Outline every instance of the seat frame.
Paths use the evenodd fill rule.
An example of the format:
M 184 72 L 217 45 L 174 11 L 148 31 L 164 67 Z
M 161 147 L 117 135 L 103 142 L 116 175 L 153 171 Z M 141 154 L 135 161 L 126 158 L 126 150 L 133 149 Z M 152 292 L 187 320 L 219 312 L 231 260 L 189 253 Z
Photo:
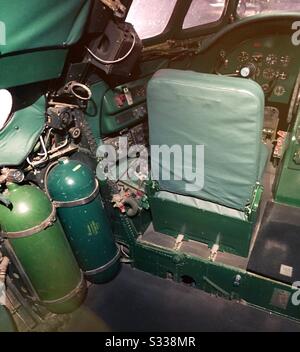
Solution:
M 255 188 L 251 202 L 249 206 L 245 208 L 245 220 L 240 219 L 216 213 L 184 204 L 168 200 L 164 200 L 158 197 L 159 187 L 158 183 L 153 181 L 149 181 L 146 188 L 153 220 L 153 224 L 155 231 L 163 233 L 175 237 L 183 234 L 185 239 L 193 240 L 207 244 L 211 248 L 216 244 L 219 250 L 244 257 L 248 257 L 253 233 L 259 213 L 259 206 L 261 201 L 263 190 L 263 186 L 258 183 Z

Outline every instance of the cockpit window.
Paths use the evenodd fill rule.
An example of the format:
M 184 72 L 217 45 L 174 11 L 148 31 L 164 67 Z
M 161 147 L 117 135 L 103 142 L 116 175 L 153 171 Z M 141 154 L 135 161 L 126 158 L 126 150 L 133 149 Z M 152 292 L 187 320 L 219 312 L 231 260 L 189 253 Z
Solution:
M 164 32 L 172 14 L 177 0 L 133 0 L 132 4 L 128 13 L 126 21 L 132 23 L 134 26 L 141 39 L 145 39 L 149 38 L 154 37 Z
M 240 17 L 246 17 L 251 16 L 262 13 L 281 12 L 300 12 L 300 0 L 240 0 L 237 12 Z
M 224 11 L 225 5 L 225 0 L 193 0 L 185 18 L 183 25 L 183 29 L 194 27 L 211 23 L 218 21 L 221 17 Z

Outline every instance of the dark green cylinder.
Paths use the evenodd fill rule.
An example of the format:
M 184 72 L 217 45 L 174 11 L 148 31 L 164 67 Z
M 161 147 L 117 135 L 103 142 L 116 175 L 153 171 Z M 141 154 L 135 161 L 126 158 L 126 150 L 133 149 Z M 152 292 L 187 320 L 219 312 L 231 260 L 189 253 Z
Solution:
M 71 312 L 79 306 L 85 297 L 86 289 L 86 283 L 75 259 L 60 223 L 56 218 L 56 210 L 51 203 L 46 194 L 36 187 L 28 185 L 20 186 L 11 183 L 4 195 L 13 204 L 10 208 L 0 205 L 0 213 L 1 235 L 8 240 L 7 245 L 16 257 L 29 280 L 35 293 L 41 302 L 51 311 L 55 313 L 64 313 Z
M 64 158 L 50 171 L 47 180 L 49 194 L 58 210 L 58 214 L 68 239 L 74 252 L 76 258 L 88 281 L 95 283 L 103 283 L 112 279 L 118 272 L 120 267 L 119 254 L 119 250 L 114 240 L 111 228 L 100 196 L 98 183 L 93 173 L 84 163 L 77 161 Z
M 0 333 L 3 332 L 17 332 L 17 329 L 12 317 L 9 311 L 5 306 L 1 305 L 0 306 Z

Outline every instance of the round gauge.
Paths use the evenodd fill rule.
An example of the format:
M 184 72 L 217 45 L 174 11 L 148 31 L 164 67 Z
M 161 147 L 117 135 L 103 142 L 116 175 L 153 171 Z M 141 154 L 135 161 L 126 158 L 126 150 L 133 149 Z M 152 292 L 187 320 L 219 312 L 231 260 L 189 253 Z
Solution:
M 276 65 L 276 64 L 278 61 L 278 57 L 274 54 L 269 54 L 266 58 L 266 63 L 269 65 Z
M 244 78 L 248 78 L 250 76 L 251 72 L 250 68 L 246 66 L 247 67 L 242 67 L 240 71 L 240 75 Z
M 289 56 L 287 55 L 285 56 L 281 56 L 280 58 L 280 62 L 283 67 L 287 67 L 289 64 L 291 60 Z
M 278 76 L 279 79 L 282 80 L 286 80 L 288 78 L 288 74 L 284 72 L 280 72 Z
M 286 91 L 284 87 L 279 85 L 275 87 L 273 91 L 274 95 L 279 97 L 284 95 Z
M 263 56 L 264 57 L 262 53 L 255 53 L 252 55 L 252 59 L 255 63 L 260 64 L 261 64 L 263 60 Z
M 270 68 L 266 68 L 263 72 L 263 75 L 264 79 L 268 80 L 272 80 L 275 77 L 276 73 L 274 69 Z
M 247 52 L 243 51 L 239 54 L 238 60 L 243 63 L 247 62 L 249 59 L 249 54 Z
M 262 85 L 262 88 L 264 92 L 268 92 L 270 88 L 269 84 L 266 83 Z
M 12 170 L 10 177 L 13 181 L 17 183 L 21 183 L 23 182 L 25 177 L 23 172 L 19 170 L 14 170 L 13 172 Z

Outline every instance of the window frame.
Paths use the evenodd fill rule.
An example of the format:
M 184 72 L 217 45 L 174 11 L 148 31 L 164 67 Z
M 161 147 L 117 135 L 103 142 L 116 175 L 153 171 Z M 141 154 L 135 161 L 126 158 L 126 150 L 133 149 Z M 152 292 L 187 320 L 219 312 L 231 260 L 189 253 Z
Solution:
M 176 7 L 178 6 L 178 2 L 183 1 L 181 0 L 176 0 L 173 10 L 167 23 L 165 28 L 164 29 L 160 34 L 147 38 L 142 39 L 142 41 L 143 43 L 146 47 L 148 42 L 154 44 L 158 42 L 165 41 L 166 33 L 167 35 L 170 31 L 172 23 L 172 16 L 173 18 L 175 11 L 176 13 Z M 127 12 L 125 18 L 125 22 L 127 17 L 131 6 L 134 0 L 129 0 L 128 6 L 127 8 Z M 182 0 L 187 2 L 191 0 L 189 0 Z
M 244 20 L 244 19 L 262 15 L 264 16 L 271 15 L 278 15 L 286 13 L 296 13 L 295 11 L 290 11 L 274 12 L 270 13 L 272 12 L 266 13 L 268 12 L 263 13 L 263 12 L 258 14 L 247 16 L 245 16 L 243 17 L 238 14 L 238 6 L 240 2 L 240 0 L 235 0 L 236 2 L 235 15 L 235 19 L 238 20 Z M 300 12 L 296 12 L 298 13 Z
M 214 22 L 185 29 L 182 28 L 186 16 L 189 10 L 193 0 L 177 0 L 170 18 L 164 30 L 161 34 L 154 36 L 150 38 L 146 38 L 142 40 L 144 47 L 149 46 L 164 42 L 168 40 L 177 39 L 184 39 L 193 37 L 202 36 L 208 35 L 216 32 L 222 28 L 225 23 L 232 23 L 233 19 L 232 14 L 235 14 L 237 6 L 239 0 L 225 0 L 225 4 L 223 12 L 219 20 Z M 126 17 L 127 17 L 130 7 L 132 4 L 133 0 L 128 0 L 128 5 Z
M 224 7 L 221 15 L 218 20 L 211 22 L 194 26 L 187 28 L 183 28 L 184 20 L 181 27 L 183 32 L 189 31 L 192 32 L 191 30 L 193 30 L 198 31 L 202 29 L 206 30 L 211 28 L 215 28 L 217 27 L 224 22 L 224 17 L 227 12 L 229 3 L 230 3 L 230 0 L 225 0 Z M 189 8 L 185 16 L 186 17 L 190 8 Z M 191 3 L 190 7 L 192 5 L 192 1 Z

